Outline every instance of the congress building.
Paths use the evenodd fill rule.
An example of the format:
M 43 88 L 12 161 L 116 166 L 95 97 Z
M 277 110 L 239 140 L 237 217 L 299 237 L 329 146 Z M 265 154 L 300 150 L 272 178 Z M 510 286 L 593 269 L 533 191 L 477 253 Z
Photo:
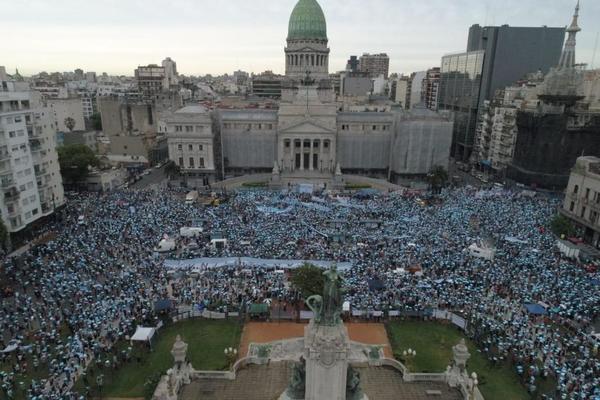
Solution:
M 330 51 L 328 44 L 326 20 L 321 7 L 316 0 L 299 0 L 291 14 L 286 46 L 284 50 L 286 73 L 282 88 L 282 95 L 277 109 L 219 109 L 211 111 L 197 107 L 184 109 L 165 118 L 170 159 L 179 165 L 188 178 L 201 184 L 229 177 L 256 174 L 276 174 L 283 179 L 326 179 L 336 174 L 360 175 L 379 178 L 395 182 L 399 179 L 426 175 L 434 165 L 448 166 L 453 122 L 449 114 L 441 114 L 422 107 L 405 110 L 388 106 L 384 110 L 373 107 L 370 100 L 365 100 L 364 106 L 353 106 L 350 112 L 336 96 L 330 81 L 329 68 Z

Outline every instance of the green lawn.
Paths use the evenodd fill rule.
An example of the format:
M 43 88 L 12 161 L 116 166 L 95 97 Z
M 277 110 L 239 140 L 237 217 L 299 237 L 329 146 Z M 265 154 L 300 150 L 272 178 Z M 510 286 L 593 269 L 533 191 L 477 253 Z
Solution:
M 138 353 L 141 358 L 140 362 L 134 360 L 115 371 L 103 370 L 104 380 L 102 395 L 106 397 L 143 397 L 147 392 L 144 385 L 149 378 L 161 375 L 173 366 L 173 359 L 170 353 L 177 334 L 181 335 L 183 341 L 188 344 L 188 358 L 196 370 L 223 370 L 228 368 L 224 353 L 226 347 L 238 348 L 241 332 L 241 327 L 236 321 L 192 319 L 173 324 L 161 329 L 153 339 L 153 351 Z M 88 381 L 95 382 L 95 377 L 91 374 Z M 80 381 L 77 386 L 80 390 L 84 387 Z M 128 347 L 129 343 L 122 343 L 121 347 Z M 94 394 L 98 394 L 93 388 Z
M 461 331 L 451 325 L 434 322 L 408 321 L 390 323 L 386 326 L 394 354 L 400 355 L 405 349 L 412 348 L 417 352 L 416 357 L 407 366 L 414 372 L 443 372 L 452 360 L 452 347 L 458 343 L 464 336 Z M 471 341 L 467 340 L 467 345 L 471 354 L 467 367 L 469 373 L 474 372 L 478 373 L 480 384 L 479 388 L 486 400 L 509 400 L 531 399 L 525 388 L 520 383 L 517 375 L 508 363 L 494 366 L 479 352 Z

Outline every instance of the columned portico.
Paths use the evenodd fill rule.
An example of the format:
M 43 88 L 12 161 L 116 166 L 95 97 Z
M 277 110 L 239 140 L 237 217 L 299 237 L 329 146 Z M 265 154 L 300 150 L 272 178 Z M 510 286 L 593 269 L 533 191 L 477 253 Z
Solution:
M 321 173 L 333 173 L 335 168 L 335 160 L 333 152 L 331 150 L 335 139 L 334 135 L 318 135 L 317 139 L 314 134 L 308 133 L 304 135 L 288 135 L 282 136 L 278 147 L 279 159 L 278 158 L 279 167 L 283 172 L 306 171 L 313 171 Z

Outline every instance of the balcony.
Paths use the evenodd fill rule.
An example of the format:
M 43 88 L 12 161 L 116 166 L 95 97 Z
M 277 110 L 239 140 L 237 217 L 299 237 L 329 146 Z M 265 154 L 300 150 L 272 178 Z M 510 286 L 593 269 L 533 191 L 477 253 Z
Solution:
M 42 206 L 42 213 L 45 214 L 46 214 L 52 211 L 52 207 L 48 204 L 50 203 L 43 203 Z
M 18 191 L 16 187 L 10 187 L 4 192 L 5 197 L 5 201 L 8 202 L 16 201 L 18 200 L 20 196 L 20 192 Z
M 11 178 L 9 179 L 4 179 L 0 181 L 0 185 L 2 188 L 3 189 L 8 189 L 12 187 L 16 187 L 16 185 L 15 181 Z
M 42 176 L 47 174 L 47 170 L 45 168 L 41 168 L 37 169 L 36 167 L 35 171 L 35 175 L 38 176 Z

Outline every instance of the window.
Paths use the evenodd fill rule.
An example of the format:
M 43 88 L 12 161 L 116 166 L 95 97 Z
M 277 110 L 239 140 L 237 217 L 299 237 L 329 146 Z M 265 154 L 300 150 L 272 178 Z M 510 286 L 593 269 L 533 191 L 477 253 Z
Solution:
M 194 128 L 193 126 L 186 126 L 186 132 L 193 132 Z
M 17 123 L 23 122 L 22 121 L 22 120 L 21 116 L 17 116 L 14 118 L 14 122 Z
M 193 151 L 193 145 L 191 144 L 188 145 L 188 150 L 191 151 Z
M 199 132 L 203 132 L 204 130 L 204 126 L 202 126 L 198 125 L 197 127 L 196 125 L 196 131 Z
M 198 145 L 199 151 L 203 151 L 203 145 L 199 145 L 199 147 Z
M 590 192 L 590 188 L 586 188 L 586 192 L 585 197 L 587 199 L 589 199 Z
M 578 185 L 575 185 L 573 189 L 573 193 L 576 194 L 578 193 L 579 187 Z
M 16 137 L 16 132 L 14 131 L 10 131 L 9 133 L 9 137 L 12 138 Z
M 342 124 L 342 129 L 343 131 L 348 130 L 349 130 L 349 125 L 345 124 Z
M 586 207 L 582 207 L 581 214 L 580 213 L 581 218 L 584 218 L 585 216 L 586 211 Z
M 323 142 L 323 147 L 326 149 L 330 148 L 329 147 L 329 140 L 328 142 L 327 140 Z
M 204 158 L 201 157 L 199 160 L 199 164 L 200 168 L 204 168 L 205 167 L 204 162 Z
M 179 161 L 179 165 L 182 169 L 184 166 L 184 164 L 183 157 L 180 157 L 178 161 Z
M 372 128 L 373 131 L 379 130 L 377 128 L 377 125 L 373 125 Z
M 177 148 L 178 146 L 178 150 L 180 150 L 181 152 L 182 148 L 182 144 L 178 144 Z
M 183 131 L 183 127 L 180 125 L 176 125 L 175 127 L 175 131 L 177 132 L 181 132 Z
M 195 158 L 191 157 L 189 159 L 189 164 L 190 168 L 194 168 L 194 159 Z
M 570 203 L 569 211 L 572 212 L 574 211 L 575 203 L 573 202 Z
M 38 209 L 36 208 L 32 210 L 32 214 L 35 215 L 39 214 L 38 213 Z
M 22 192 L 26 190 L 26 185 L 20 185 L 19 188 L 20 191 Z
M 290 148 L 290 144 L 291 145 L 289 138 L 288 140 L 285 140 L 284 143 L 284 147 L 286 148 Z

